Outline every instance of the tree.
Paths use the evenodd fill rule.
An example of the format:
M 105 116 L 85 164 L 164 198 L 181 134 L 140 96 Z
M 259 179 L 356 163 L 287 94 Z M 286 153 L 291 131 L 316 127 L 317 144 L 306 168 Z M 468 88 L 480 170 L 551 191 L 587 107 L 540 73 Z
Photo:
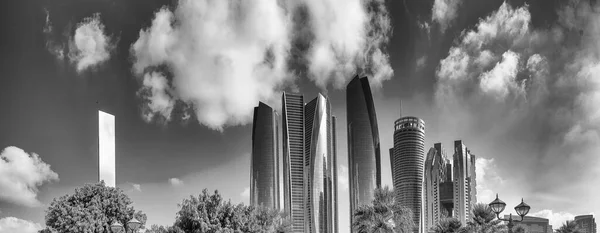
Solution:
M 571 221 L 567 220 L 560 228 L 555 231 L 558 233 L 581 233 L 581 231 L 579 227 L 575 221 Z
M 184 233 L 184 231 L 177 227 L 172 226 L 166 227 L 164 226 L 152 225 L 148 231 L 146 232 L 149 233 Z
M 513 228 L 513 232 L 516 233 L 527 233 L 527 232 L 526 228 L 522 225 L 518 224 L 519 225 L 515 225 Z
M 109 227 L 114 221 L 118 221 L 125 226 L 134 216 L 144 225 L 146 221 L 146 215 L 140 211 L 136 212 L 132 205 L 132 200 L 119 189 L 105 186 L 104 182 L 94 184 L 87 184 L 82 187 L 75 189 L 75 193 L 58 198 L 53 200 L 46 212 L 45 221 L 49 230 L 60 232 L 79 232 L 102 233 L 109 232 Z
M 279 230 L 289 231 L 288 222 L 278 211 L 262 207 L 246 206 L 242 204 L 235 205 L 228 201 L 223 201 L 223 199 L 216 189 L 213 194 L 209 194 L 207 189 L 204 189 L 198 197 L 192 196 L 188 199 L 184 199 L 182 203 L 178 205 L 180 209 L 176 215 L 176 220 L 174 226 L 180 228 L 183 232 L 190 233 L 201 232 L 214 233 L 218 232 L 221 233 L 256 232 L 256 233 L 271 232 Z
M 460 230 L 463 230 L 462 224 L 459 219 L 453 218 L 443 218 L 433 227 L 433 231 L 436 233 L 457 233 L 462 231 Z
M 406 233 L 411 232 L 415 226 L 413 219 L 413 215 L 411 210 L 395 201 L 394 192 L 387 187 L 381 189 L 379 188 L 375 190 L 375 196 L 371 205 L 364 205 L 357 208 L 353 214 L 354 221 L 353 222 L 352 228 L 359 233 L 390 232 L 397 232 Z
M 471 221 L 467 223 L 467 231 L 471 232 L 484 233 L 488 233 L 507 232 L 507 227 L 503 224 L 501 220 L 496 219 L 496 216 L 492 209 L 486 204 L 478 203 L 473 206 L 472 213 L 473 217 Z

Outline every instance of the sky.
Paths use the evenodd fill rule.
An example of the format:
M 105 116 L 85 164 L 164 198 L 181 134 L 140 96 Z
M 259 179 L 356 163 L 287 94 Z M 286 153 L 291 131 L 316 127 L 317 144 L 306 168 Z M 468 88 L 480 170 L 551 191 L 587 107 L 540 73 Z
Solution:
M 178 203 L 191 195 L 198 195 L 202 189 L 216 190 L 235 203 L 248 203 L 250 166 L 252 110 L 261 100 L 279 110 L 282 91 L 301 91 L 307 102 L 321 92 L 331 99 L 333 114 L 337 116 L 340 229 L 348 229 L 347 152 L 344 86 L 358 73 L 370 78 L 378 120 L 382 151 L 392 146 L 393 123 L 401 114 L 420 117 L 426 122 L 426 149 L 441 141 L 451 156 L 453 141 L 460 139 L 477 157 L 477 202 L 490 203 L 497 192 L 507 204 L 507 214 L 523 199 L 532 207 L 530 215 L 549 218 L 554 228 L 577 215 L 600 212 L 599 188 L 600 174 L 600 46 L 600 4 L 595 1 L 501 0 L 299 0 L 216 1 L 212 0 L 28 0 L 11 2 L 2 10 L 0 68 L 0 232 L 32 232 L 44 226 L 44 212 L 53 199 L 73 192 L 76 187 L 98 181 L 98 109 L 115 116 L 117 185 L 134 201 L 134 207 L 148 214 L 148 224 L 173 225 Z M 392 185 L 388 153 L 382 153 L 382 179 L 384 185 Z

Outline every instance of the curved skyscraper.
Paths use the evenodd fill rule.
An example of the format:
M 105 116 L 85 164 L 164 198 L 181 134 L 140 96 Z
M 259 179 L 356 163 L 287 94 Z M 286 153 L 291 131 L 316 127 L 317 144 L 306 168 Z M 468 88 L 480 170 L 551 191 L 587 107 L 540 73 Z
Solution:
M 423 226 L 421 216 L 422 201 L 424 160 L 425 152 L 424 146 L 425 132 L 425 125 L 424 121 L 416 117 L 409 117 L 403 117 L 395 121 L 394 138 L 394 148 L 390 150 L 390 159 L 392 171 L 394 191 L 396 195 L 396 199 L 403 205 L 411 209 L 413 213 L 413 219 L 416 226 L 415 232 L 422 232 Z
M 367 77 L 360 78 L 357 76 L 346 86 L 346 100 L 348 143 L 348 164 L 350 203 L 350 219 L 352 224 L 352 214 L 356 208 L 362 205 L 370 204 L 374 198 L 374 190 L 381 186 L 380 147 L 377 119 L 370 87 L 369 82 Z
M 336 161 L 334 137 L 335 132 L 334 125 L 334 119 L 331 114 L 331 107 L 329 101 L 323 95 L 319 94 L 315 99 L 305 105 L 305 168 L 307 181 L 306 198 L 307 209 L 306 222 L 306 232 L 321 233 L 335 232 L 337 229 L 335 224 L 337 217 L 336 215 L 337 203 L 335 203 L 337 190 L 335 171 Z
M 453 168 L 454 187 L 453 185 L 454 192 L 454 217 L 460 220 L 465 225 L 471 218 L 472 207 L 477 203 L 476 176 L 476 158 L 464 144 L 462 140 L 456 140 L 454 143 Z
M 447 210 L 445 203 L 448 195 L 445 191 L 449 191 L 450 200 L 452 197 L 452 190 L 445 188 L 447 181 L 452 182 L 448 176 L 451 176 L 451 167 L 447 167 L 451 162 L 446 158 L 446 154 L 442 147 L 441 143 L 436 143 L 429 151 L 425 160 L 424 173 L 424 192 L 423 202 L 424 209 L 422 210 L 423 214 L 424 232 L 429 232 L 443 217 L 450 217 L 452 213 Z
M 254 206 L 263 206 L 274 209 L 279 209 L 279 145 L 278 128 L 277 113 L 270 107 L 264 103 L 260 102 L 258 107 L 254 107 L 254 112 L 252 136 L 252 156 L 251 167 L 250 204 Z

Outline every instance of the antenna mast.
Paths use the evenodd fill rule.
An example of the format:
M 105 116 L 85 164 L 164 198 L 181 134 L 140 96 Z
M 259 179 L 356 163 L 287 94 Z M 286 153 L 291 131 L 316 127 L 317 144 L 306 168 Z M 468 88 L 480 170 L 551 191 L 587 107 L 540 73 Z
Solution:
M 400 98 L 400 117 L 402 117 L 402 101 Z

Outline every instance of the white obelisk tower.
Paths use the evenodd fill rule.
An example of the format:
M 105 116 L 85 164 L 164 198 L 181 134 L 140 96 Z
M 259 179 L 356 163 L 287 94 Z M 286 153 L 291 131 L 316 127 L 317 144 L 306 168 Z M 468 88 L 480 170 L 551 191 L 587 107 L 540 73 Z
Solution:
M 115 119 L 114 115 L 99 111 L 99 134 L 98 143 L 99 173 L 99 178 L 98 182 L 104 181 L 107 187 L 115 187 L 116 183 L 116 178 L 115 145 Z

